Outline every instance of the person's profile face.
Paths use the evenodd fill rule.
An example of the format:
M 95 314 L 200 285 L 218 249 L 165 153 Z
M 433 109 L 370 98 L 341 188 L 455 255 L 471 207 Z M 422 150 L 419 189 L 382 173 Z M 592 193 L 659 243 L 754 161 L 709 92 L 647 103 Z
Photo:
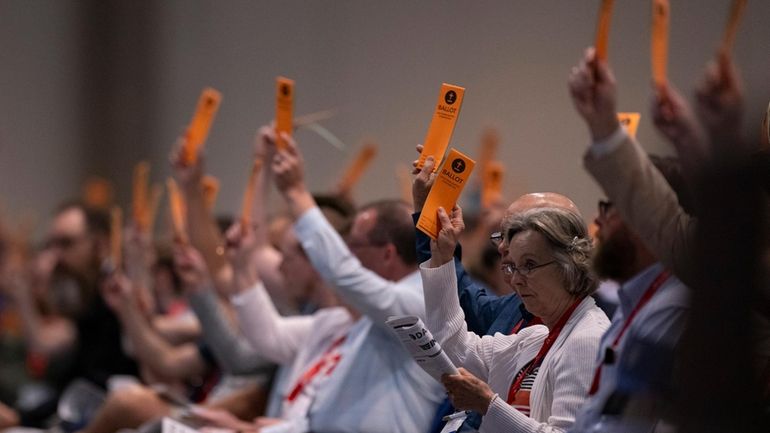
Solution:
M 571 296 L 564 285 L 560 274 L 551 249 L 546 238 L 541 233 L 531 230 L 524 230 L 513 235 L 509 241 L 508 254 L 502 259 L 502 263 L 510 265 L 517 269 L 531 268 L 525 276 L 517 270 L 510 275 L 510 283 L 523 302 L 528 311 L 539 317 L 547 316 L 560 305 L 563 300 Z
M 86 217 L 82 210 L 76 208 L 72 208 L 59 213 L 53 220 L 46 243 L 46 247 L 55 251 L 58 257 L 57 268 L 65 272 L 74 274 L 78 276 L 86 276 L 90 274 L 94 266 L 98 266 L 98 260 L 95 241 L 92 235 L 88 233 L 86 225 Z
M 316 281 L 318 276 L 307 257 L 298 240 L 293 229 L 286 230 L 280 244 L 280 250 L 282 255 L 282 259 L 279 268 L 286 284 L 286 288 L 290 294 L 291 298 L 298 302 L 304 302 L 311 296 L 310 292 Z

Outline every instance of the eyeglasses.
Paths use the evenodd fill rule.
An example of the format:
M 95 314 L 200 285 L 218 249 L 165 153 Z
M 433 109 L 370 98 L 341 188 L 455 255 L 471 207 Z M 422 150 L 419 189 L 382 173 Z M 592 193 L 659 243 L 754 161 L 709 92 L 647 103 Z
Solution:
M 509 263 L 505 263 L 501 265 L 501 269 L 505 274 L 509 276 L 513 276 L 515 272 L 518 272 L 522 277 L 526 277 L 536 269 L 544 267 L 557 262 L 553 260 L 543 264 L 537 265 L 532 263 L 528 263 L 521 267 L 517 267 L 514 265 Z
M 606 216 L 613 204 L 611 201 L 600 200 L 598 203 L 599 216 L 603 218 L 606 217 Z
M 503 240 L 503 236 L 502 232 L 495 232 L 490 235 L 489 239 L 492 244 L 497 247 L 501 244 Z

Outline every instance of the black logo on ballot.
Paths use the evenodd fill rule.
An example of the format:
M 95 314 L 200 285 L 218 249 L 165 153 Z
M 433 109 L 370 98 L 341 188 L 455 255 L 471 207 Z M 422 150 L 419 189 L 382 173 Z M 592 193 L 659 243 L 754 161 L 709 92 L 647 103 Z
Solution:
M 466 167 L 465 163 L 462 159 L 458 158 L 457 158 L 452 161 L 451 166 L 451 167 L 454 172 L 459 174 L 464 172 Z
M 444 98 L 445 102 L 449 105 L 451 105 L 455 103 L 457 99 L 457 95 L 455 91 L 451 90 L 450 90 L 445 94 Z

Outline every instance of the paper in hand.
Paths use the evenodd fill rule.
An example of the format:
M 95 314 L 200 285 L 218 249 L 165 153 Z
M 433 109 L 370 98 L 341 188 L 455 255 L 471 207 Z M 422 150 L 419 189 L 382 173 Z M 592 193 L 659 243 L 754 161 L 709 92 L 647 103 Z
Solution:
M 425 326 L 422 320 L 416 316 L 395 316 L 390 318 L 385 322 L 397 335 L 399 339 L 410 354 L 420 367 L 440 383 L 441 381 L 441 376 L 445 374 L 455 375 L 459 373 L 455 366 L 442 349 L 439 343 L 433 338 L 432 334 Z

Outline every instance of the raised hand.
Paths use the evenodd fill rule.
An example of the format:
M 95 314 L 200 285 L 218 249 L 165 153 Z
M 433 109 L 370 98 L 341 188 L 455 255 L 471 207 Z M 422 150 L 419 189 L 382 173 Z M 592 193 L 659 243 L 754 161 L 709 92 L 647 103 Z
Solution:
M 130 281 L 126 276 L 119 272 L 114 272 L 104 281 L 101 287 L 101 296 L 107 306 L 113 311 L 120 316 L 128 312 L 133 307 L 138 307 L 137 299 Z
M 617 96 L 616 82 L 611 69 L 605 62 L 597 59 L 593 48 L 589 48 L 585 52 L 584 56 L 577 66 L 573 67 L 570 74 L 568 83 L 573 102 L 578 112 L 585 120 L 595 142 L 603 140 L 615 132 L 619 126 L 616 112 Z
M 672 85 L 666 85 L 657 88 L 652 100 L 651 111 L 654 124 L 663 135 L 676 146 L 689 146 L 695 143 L 702 143 L 705 139 L 703 131 L 690 106 L 678 91 Z
M 202 290 L 209 286 L 211 282 L 210 274 L 202 255 L 195 248 L 188 244 L 176 243 L 173 252 L 174 267 L 181 280 L 183 290 L 188 294 Z
M 304 161 L 301 154 L 298 149 L 296 143 L 292 137 L 285 133 L 281 133 L 282 138 L 286 144 L 286 149 L 277 151 L 272 161 L 271 167 L 274 175 L 276 186 L 282 193 L 287 194 L 293 191 L 305 189 L 304 178 Z
M 459 374 L 455 375 L 442 375 L 442 382 L 446 389 L 453 406 L 459 410 L 472 410 L 482 414 L 486 413 L 493 398 L 494 394 L 488 384 L 479 379 L 463 368 L 459 368 Z
M 225 254 L 229 260 L 233 268 L 234 284 L 234 290 L 238 291 L 247 289 L 255 284 L 259 279 L 257 268 L 254 264 L 254 257 L 258 252 L 259 243 L 253 227 L 244 226 L 239 222 L 235 222 L 227 231 L 225 235 Z
M 201 182 L 203 175 L 203 159 L 201 154 L 192 164 L 188 164 L 182 156 L 183 148 L 185 145 L 186 140 L 184 136 L 180 136 L 173 146 L 169 156 L 169 161 L 171 165 L 174 177 L 183 189 L 188 190 L 195 188 L 200 188 Z
M 269 162 L 273 160 L 276 152 L 276 133 L 273 124 L 269 126 L 265 125 L 258 130 L 255 138 L 254 147 L 254 158 L 260 158 L 264 161 Z
M 433 171 L 436 163 L 433 156 L 426 157 L 426 159 L 422 168 L 421 169 L 417 167 L 417 160 L 413 160 L 413 174 L 416 175 L 413 181 L 412 188 L 413 203 L 415 212 L 421 212 L 422 209 L 435 180 L 436 175 Z M 422 153 L 423 145 L 418 144 L 416 148 L 418 154 Z
M 454 252 L 458 242 L 460 234 L 464 231 L 465 226 L 462 216 L 462 211 L 460 207 L 456 205 L 449 216 L 443 208 L 439 207 L 437 214 L 440 225 L 440 228 L 437 240 L 431 241 L 431 267 L 437 267 L 453 260 Z
M 712 135 L 712 139 L 736 138 L 743 118 L 744 98 L 741 80 L 737 68 L 727 53 L 719 52 L 716 60 L 709 63 L 704 74 L 696 90 L 696 113 L 707 130 Z
M 281 136 L 286 145 L 286 149 L 278 150 L 276 148 L 276 153 L 272 160 L 270 165 L 275 184 L 287 202 L 290 212 L 295 219 L 300 217 L 306 211 L 316 206 L 314 199 L 307 189 L 304 180 L 304 161 L 296 143 L 292 137 L 285 133 L 281 133 Z M 274 140 L 275 136 L 266 135 L 267 138 Z

